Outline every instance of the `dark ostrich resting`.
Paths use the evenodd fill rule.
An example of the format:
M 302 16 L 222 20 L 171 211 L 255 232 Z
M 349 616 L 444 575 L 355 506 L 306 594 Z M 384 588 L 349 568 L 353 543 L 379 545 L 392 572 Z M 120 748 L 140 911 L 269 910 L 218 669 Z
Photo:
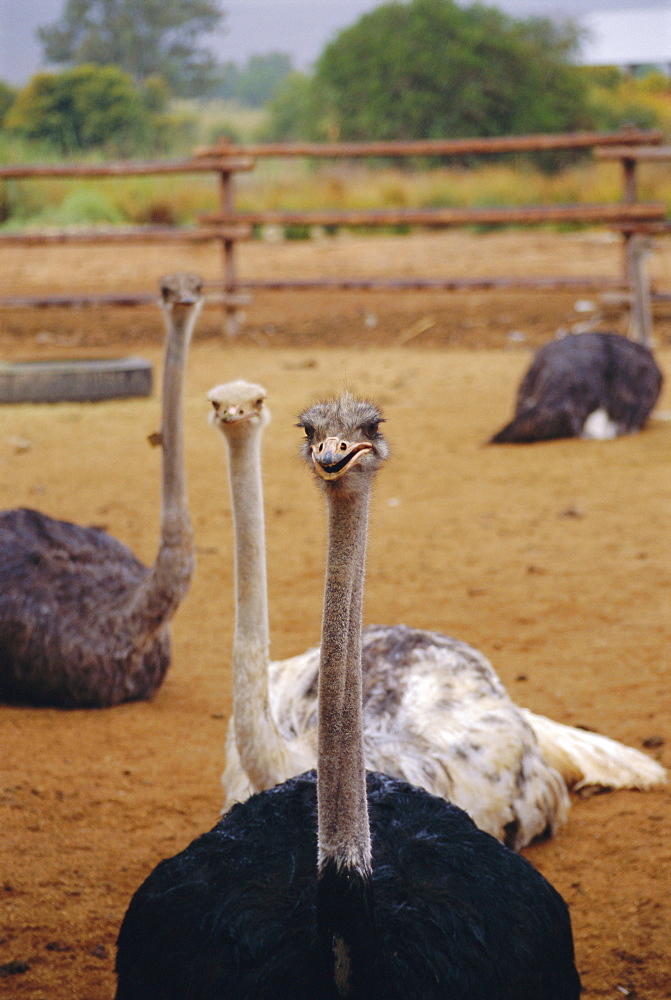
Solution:
M 109 658 L 106 670 L 94 653 L 109 648 L 110 632 L 119 604 L 145 580 L 149 571 L 122 543 L 100 530 L 57 520 L 32 509 L 21 508 L 0 512 L 0 535 L 2 555 L 0 570 L 0 699 L 4 701 L 63 707 L 91 707 L 111 705 L 143 696 L 159 686 L 171 661 L 168 629 L 163 630 L 141 658 L 133 658 L 130 638 L 125 648 L 120 636 L 115 661 Z M 76 642 L 84 620 L 86 624 L 85 643 Z
M 373 847 L 373 918 L 368 922 L 363 899 L 360 914 L 348 914 L 348 926 L 360 928 L 352 961 L 359 955 L 357 988 L 349 996 L 373 1000 L 577 1000 L 579 992 L 567 906 L 547 881 L 526 861 L 477 828 L 463 812 L 435 796 L 384 775 L 369 773 L 366 780 Z M 316 781 L 312 771 L 234 807 L 215 827 L 177 856 L 158 865 L 131 901 L 119 935 L 117 1000 L 329 1000 L 339 995 L 328 983 L 329 931 L 317 927 L 317 876 Z
M 397 779 L 365 771 L 361 687 L 361 623 L 368 506 L 373 478 L 388 454 L 377 408 L 346 396 L 332 403 L 317 404 L 300 417 L 306 436 L 302 453 L 313 469 L 327 500 L 329 530 L 320 658 L 318 775 L 301 775 L 234 806 L 210 833 L 198 839 L 176 858 L 160 863 L 133 897 L 120 930 L 117 956 L 118 1000 L 333 1000 L 439 1000 L 579 1000 L 580 984 L 575 966 L 569 915 L 563 900 L 530 864 L 477 827 L 461 809 Z
M 491 443 L 519 443 L 581 436 L 587 417 L 598 410 L 605 411 L 619 434 L 635 432 L 643 427 L 659 396 L 663 380 L 661 372 L 648 348 L 615 333 L 595 332 L 570 335 L 562 339 L 549 342 L 538 350 L 519 387 L 513 420 L 491 438 Z
M 21 508 L 0 513 L 0 700 L 66 708 L 106 707 L 126 701 L 151 697 L 161 683 L 170 664 L 169 623 L 188 588 L 195 565 L 194 543 L 187 505 L 182 424 L 182 404 L 185 368 L 191 336 L 202 302 L 200 277 L 176 273 L 161 280 L 161 304 L 166 323 L 162 401 L 162 478 L 161 533 L 157 559 L 148 569 L 123 544 L 99 530 L 55 519 L 43 513 Z

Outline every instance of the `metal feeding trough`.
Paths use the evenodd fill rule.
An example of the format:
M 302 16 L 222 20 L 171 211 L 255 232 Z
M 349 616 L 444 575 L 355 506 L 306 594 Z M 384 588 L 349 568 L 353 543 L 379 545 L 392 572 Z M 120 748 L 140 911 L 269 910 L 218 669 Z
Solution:
M 5 363 L 0 362 L 0 403 L 51 403 L 64 401 L 87 402 L 121 398 L 150 396 L 152 387 L 152 366 L 147 360 L 134 357 L 117 359 L 82 359 Z

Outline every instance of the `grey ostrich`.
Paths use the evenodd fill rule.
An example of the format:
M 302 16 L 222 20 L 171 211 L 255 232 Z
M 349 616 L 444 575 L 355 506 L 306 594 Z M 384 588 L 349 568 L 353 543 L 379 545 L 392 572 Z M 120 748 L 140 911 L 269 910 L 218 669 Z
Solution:
M 197 275 L 175 274 L 161 279 L 160 304 L 166 323 L 160 440 L 163 452 L 160 544 L 156 560 L 150 568 L 145 567 L 128 548 L 103 531 L 58 520 L 32 509 L 18 508 L 0 513 L 0 701 L 68 708 L 102 707 L 150 697 L 162 682 L 170 663 L 169 623 L 189 587 L 195 564 L 195 548 L 187 503 L 182 422 L 184 375 L 190 339 L 202 305 L 201 280 Z
M 329 517 L 319 676 L 319 733 L 317 771 L 298 776 L 235 805 L 214 827 L 179 854 L 160 863 L 134 894 L 119 932 L 117 950 L 117 1000 L 423 1000 L 578 1000 L 580 992 L 568 909 L 560 896 L 530 863 L 476 827 L 461 808 L 383 773 L 366 772 L 362 710 L 361 614 L 369 498 L 374 477 L 387 456 L 386 442 L 378 429 L 380 411 L 366 402 L 348 398 L 308 408 L 299 421 L 307 436 L 303 453 L 324 490 Z
M 539 835 L 556 831 L 567 818 L 569 803 L 567 786 L 586 784 L 613 787 L 653 787 L 666 781 L 664 769 L 647 755 L 601 735 L 567 726 L 519 707 L 510 698 L 489 661 L 475 648 L 448 636 L 403 625 L 371 625 L 363 630 L 363 692 L 364 746 L 366 766 L 420 786 L 466 809 L 480 827 L 517 849 Z M 260 440 L 269 419 L 263 386 L 239 380 L 210 389 L 211 422 L 223 435 L 227 453 L 235 538 L 235 629 L 232 654 L 233 712 L 229 725 L 223 783 L 225 794 L 224 809 L 317 764 L 317 701 L 319 649 L 314 648 L 285 660 L 270 660 Z M 346 437 L 348 396 L 340 403 L 341 437 Z
M 637 431 L 643 427 L 659 396 L 663 380 L 661 371 L 648 347 L 611 332 L 593 332 L 571 335 L 549 342 L 538 350 L 519 387 L 513 419 L 491 438 L 491 443 L 528 443 L 533 441 L 575 437 L 606 439 Z

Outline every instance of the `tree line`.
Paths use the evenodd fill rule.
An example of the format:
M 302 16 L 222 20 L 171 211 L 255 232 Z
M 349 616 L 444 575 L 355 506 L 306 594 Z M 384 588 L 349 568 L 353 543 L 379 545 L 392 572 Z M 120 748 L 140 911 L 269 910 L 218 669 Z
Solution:
M 204 41 L 225 30 L 225 12 L 216 0 L 68 0 L 58 22 L 38 29 L 46 62 L 64 69 L 35 75 L 18 93 L 0 81 L 0 127 L 4 132 L 47 143 L 65 155 L 92 149 L 129 155 L 142 151 L 166 151 L 180 124 L 171 109 L 173 97 L 234 99 L 250 107 L 267 107 L 266 123 L 258 139 L 364 140 L 484 136 L 616 127 L 626 120 L 647 128 L 660 122 L 653 102 L 609 98 L 624 82 L 618 71 L 590 71 L 574 65 L 581 34 L 575 25 L 542 18 L 517 19 L 479 3 L 464 7 L 452 0 L 390 0 L 364 15 L 325 46 L 311 73 L 293 72 L 290 56 L 280 53 L 252 56 L 243 67 L 233 62 L 219 64 Z M 662 78 L 658 88 L 668 91 L 668 79 Z

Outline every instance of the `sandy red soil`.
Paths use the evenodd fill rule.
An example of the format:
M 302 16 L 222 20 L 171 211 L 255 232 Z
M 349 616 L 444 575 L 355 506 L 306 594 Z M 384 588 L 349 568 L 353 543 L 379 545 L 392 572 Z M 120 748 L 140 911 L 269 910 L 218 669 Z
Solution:
M 371 396 L 384 407 L 394 457 L 379 479 L 372 518 L 365 620 L 433 627 L 472 642 L 489 656 L 516 701 L 567 723 L 590 727 L 631 744 L 671 766 L 671 494 L 671 388 L 671 317 L 658 311 L 654 331 L 668 384 L 655 416 L 642 434 L 603 444 L 569 441 L 514 448 L 485 447 L 482 442 L 507 419 L 531 346 L 584 319 L 569 292 L 469 294 L 264 294 L 248 309 L 242 333 L 233 344 L 220 335 L 220 311 L 210 306 L 202 318 L 189 361 L 185 410 L 190 500 L 198 547 L 198 568 L 189 594 L 174 620 L 174 664 L 154 701 L 103 711 L 62 711 L 0 706 L 0 895 L 0 995 L 47 1000 L 102 1000 L 113 995 L 115 937 L 129 897 L 159 859 L 174 853 L 215 822 L 222 798 L 219 781 L 230 698 L 229 654 L 232 628 L 231 521 L 221 440 L 207 425 L 206 390 L 239 375 L 265 384 L 274 421 L 265 467 L 272 651 L 278 658 L 304 649 L 318 639 L 324 544 L 323 507 L 297 456 L 296 413 L 309 401 L 345 387 Z M 574 796 L 568 825 L 554 838 L 524 851 L 569 901 L 585 998 L 671 998 L 671 790 Z M 160 421 L 157 396 L 110 403 L 0 406 L 0 501 L 4 507 L 28 505 L 76 522 L 102 524 L 149 563 L 157 547 L 159 455 L 145 441 Z M 249 273 L 385 274 L 618 273 L 620 247 L 600 234 L 525 234 L 335 240 L 245 249 L 240 268 Z M 1 293 L 151 290 L 165 271 L 189 268 L 216 279 L 220 260 L 214 250 L 171 247 L 60 249 L 0 250 Z M 141 355 L 160 369 L 162 326 L 157 308 L 0 311 L 0 358 Z M 671 273 L 668 243 L 653 258 L 653 274 L 661 281 Z M 626 316 L 605 316 L 600 327 L 626 330 Z

